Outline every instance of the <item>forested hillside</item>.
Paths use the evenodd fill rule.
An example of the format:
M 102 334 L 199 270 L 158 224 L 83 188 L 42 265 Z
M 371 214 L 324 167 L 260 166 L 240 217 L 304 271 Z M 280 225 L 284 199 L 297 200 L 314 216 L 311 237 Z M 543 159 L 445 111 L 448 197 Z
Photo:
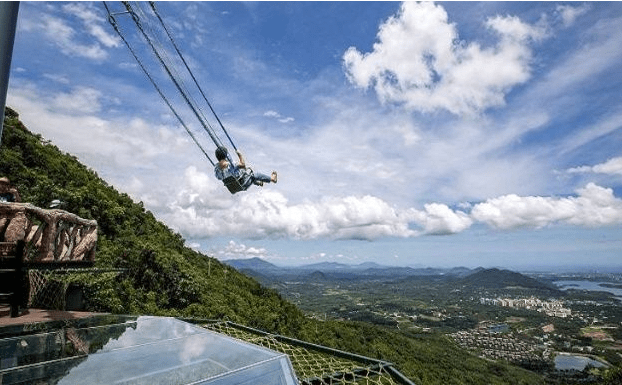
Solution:
M 91 276 L 73 277 L 87 285 L 87 300 L 90 309 L 117 313 L 150 314 L 227 318 L 258 327 L 286 332 L 288 327 L 295 327 L 303 317 L 299 310 L 283 300 L 273 291 L 265 289 L 256 282 L 212 258 L 208 258 L 184 246 L 182 237 L 157 220 L 141 203 L 135 204 L 128 195 L 120 193 L 70 155 L 61 153 L 53 144 L 43 143 L 43 138 L 29 132 L 14 115 L 5 122 L 0 155 L 0 175 L 8 177 L 19 190 L 23 201 L 46 209 L 54 198 L 63 202 L 63 208 L 84 218 L 97 220 L 99 226 L 96 267 L 127 269 L 124 273 L 109 273 Z
M 19 120 L 15 112 L 7 110 L 0 154 L 0 176 L 7 176 L 19 190 L 23 201 L 46 208 L 54 198 L 64 202 L 63 208 L 84 218 L 98 220 L 99 227 L 96 266 L 103 268 L 118 268 L 124 271 L 93 274 L 73 274 L 65 278 L 84 285 L 88 309 L 117 313 L 169 315 L 218 319 L 225 318 L 242 324 L 371 357 L 394 362 L 399 370 L 418 384 L 542 384 L 542 376 L 506 364 L 482 360 L 464 351 L 441 334 L 407 332 L 358 322 L 320 321 L 308 318 L 297 308 L 283 299 L 274 291 L 261 286 L 258 282 L 211 258 L 185 247 L 183 238 L 161 223 L 140 203 L 136 203 L 126 194 L 118 192 L 72 156 L 64 153 L 43 138 L 28 131 Z

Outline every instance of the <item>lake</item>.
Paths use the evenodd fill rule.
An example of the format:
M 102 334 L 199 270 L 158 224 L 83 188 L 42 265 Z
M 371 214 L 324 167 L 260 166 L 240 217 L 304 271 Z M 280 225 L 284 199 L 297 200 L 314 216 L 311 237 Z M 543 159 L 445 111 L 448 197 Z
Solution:
M 557 286 L 562 290 L 572 289 L 594 291 L 599 291 L 608 292 L 613 294 L 620 300 L 622 300 L 622 289 L 618 288 L 613 288 L 609 287 L 601 286 L 601 284 L 606 284 L 610 282 L 600 282 L 583 280 L 577 281 L 567 280 L 565 281 L 554 281 L 553 283 Z
M 560 370 L 572 370 L 572 369 L 580 371 L 584 369 L 588 364 L 590 364 L 595 367 L 602 367 L 606 366 L 606 365 L 598 361 L 585 356 L 577 355 L 563 354 L 559 354 L 554 358 L 555 365 L 555 369 Z

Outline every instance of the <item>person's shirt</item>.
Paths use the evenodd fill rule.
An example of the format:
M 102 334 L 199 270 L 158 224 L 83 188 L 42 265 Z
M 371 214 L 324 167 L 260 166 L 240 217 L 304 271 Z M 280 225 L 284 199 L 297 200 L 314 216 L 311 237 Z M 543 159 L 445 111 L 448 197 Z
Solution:
M 252 172 L 247 171 L 247 169 L 234 166 L 229 162 L 228 165 L 225 169 L 221 169 L 217 163 L 214 169 L 215 175 L 217 179 L 222 180 L 230 176 L 234 176 L 240 184 L 243 189 L 245 190 L 253 183 Z
M 227 163 L 227 167 L 223 169 L 221 168 L 219 164 L 216 164 L 215 168 L 214 169 L 215 175 L 217 179 L 222 180 L 230 176 L 233 176 L 237 178 L 239 174 L 239 169 L 231 164 L 232 163 Z

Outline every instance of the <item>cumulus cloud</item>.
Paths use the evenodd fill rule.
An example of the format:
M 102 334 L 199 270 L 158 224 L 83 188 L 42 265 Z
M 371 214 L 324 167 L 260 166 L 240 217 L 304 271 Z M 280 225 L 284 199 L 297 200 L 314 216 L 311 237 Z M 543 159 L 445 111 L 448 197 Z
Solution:
M 539 228 L 556 223 L 584 226 L 604 226 L 622 223 L 622 199 L 615 197 L 612 189 L 600 187 L 590 182 L 586 187 L 579 189 L 577 197 L 544 197 L 534 196 L 522 197 L 512 194 L 488 200 L 473 207 L 471 215 L 475 220 L 485 223 L 495 228 L 508 229 L 528 227 L 529 228 Z
M 408 209 L 403 210 L 392 206 L 382 199 L 368 195 L 363 196 L 327 197 L 314 201 L 292 204 L 279 192 L 272 190 L 250 190 L 244 194 L 229 197 L 218 181 L 190 166 L 186 171 L 185 185 L 168 208 L 167 221 L 182 232 L 194 237 L 237 236 L 256 238 L 270 237 L 275 238 L 310 239 L 320 238 L 373 240 L 382 237 L 410 237 L 422 234 L 449 234 L 462 231 L 470 226 L 472 222 L 465 212 L 455 211 L 444 205 L 438 204 L 426 205 L 424 210 Z
M 603 163 L 592 166 L 582 166 L 574 168 L 571 168 L 566 171 L 569 173 L 598 173 L 612 175 L 622 175 L 622 157 L 616 157 L 611 159 L 610 159 Z
M 427 2 L 404 2 L 397 15 L 391 17 L 381 25 L 372 52 L 362 53 L 352 46 L 342 56 L 347 77 L 352 84 L 362 88 L 373 87 L 381 101 L 399 103 L 410 109 L 422 111 L 447 110 L 455 114 L 468 114 L 481 111 L 489 107 L 504 104 L 504 96 L 512 87 L 525 82 L 530 77 L 531 41 L 541 39 L 546 35 L 545 28 L 524 23 L 519 18 L 511 16 L 497 16 L 486 21 L 485 26 L 499 38 L 494 47 L 483 47 L 476 43 L 467 43 L 459 40 L 456 26 L 449 22 L 447 13 L 442 6 Z
M 241 243 L 236 243 L 235 241 L 231 240 L 225 247 L 217 251 L 215 254 L 216 257 L 221 260 L 236 259 L 244 259 L 257 257 L 258 258 L 266 258 L 268 253 L 266 249 L 257 247 L 247 246 Z
M 538 228 L 558 223 L 580 226 L 607 226 L 622 222 L 622 200 L 614 196 L 612 190 L 591 183 L 577 191 L 578 195 L 565 197 L 505 195 L 476 204 L 462 204 L 455 209 L 441 203 L 430 203 L 423 205 L 423 209 L 412 207 L 403 208 L 397 207 L 378 197 L 370 195 L 325 197 L 293 204 L 275 188 L 253 188 L 243 194 L 230 195 L 214 177 L 192 167 L 186 169 L 184 181 L 175 198 L 167 206 L 166 222 L 184 234 L 196 238 L 205 238 L 225 236 L 259 239 L 263 238 L 312 239 L 347 239 L 374 240 L 386 237 L 415 237 L 423 235 L 447 235 L 463 232 L 479 222 L 498 229 L 528 228 Z
M 458 233 L 468 228 L 472 225 L 473 221 L 465 212 L 458 210 L 454 211 L 444 204 L 432 203 L 424 205 L 425 211 L 414 211 L 414 217 L 417 223 L 422 225 L 425 234 L 440 235 L 444 235 Z
M 78 87 L 63 93 L 30 93 L 13 85 L 12 101 L 24 107 L 26 124 L 76 155 L 89 156 L 98 170 L 107 170 L 118 179 L 126 178 L 120 188 L 143 200 L 148 208 L 187 237 L 200 239 L 221 236 L 248 238 L 270 237 L 300 239 L 332 238 L 373 240 L 383 237 L 413 237 L 428 234 L 450 234 L 462 232 L 481 222 L 495 228 L 540 227 L 556 223 L 594 226 L 619 223 L 619 201 L 610 190 L 590 184 L 575 197 L 535 197 L 521 196 L 545 189 L 537 178 L 547 179 L 548 159 L 531 156 L 532 147 L 518 155 L 514 152 L 524 133 L 547 126 L 547 114 L 514 112 L 506 122 L 488 118 L 435 120 L 427 128 L 425 119 L 416 122 L 406 110 L 386 112 L 358 95 L 331 97 L 327 94 L 307 100 L 322 100 L 323 123 L 299 137 L 282 139 L 248 126 L 236 135 L 253 161 L 274 166 L 282 177 L 276 188 L 267 187 L 231 196 L 211 173 L 188 164 L 205 164 L 188 160 L 197 151 L 179 128 L 163 126 L 124 114 L 109 114 L 111 91 Z M 529 25 L 514 16 L 492 16 L 483 24 L 496 38 L 491 46 L 460 41 L 456 28 L 440 5 L 405 3 L 400 12 L 381 26 L 373 51 L 363 54 L 353 47 L 343 56 L 350 81 L 357 86 L 374 88 L 382 99 L 425 111 L 444 109 L 457 114 L 474 112 L 502 103 L 507 90 L 529 78 L 531 50 L 530 42 L 546 37 L 545 27 Z M 606 30 L 611 42 L 570 58 L 576 58 L 548 77 L 575 84 L 591 78 L 599 67 L 588 59 L 603 60 L 610 66 L 619 55 L 617 36 Z M 98 23 L 95 15 L 75 4 L 62 7 L 84 23 L 91 39 L 86 44 L 101 49 L 116 46 L 85 23 Z M 611 124 L 594 124 L 595 130 L 570 134 L 565 149 L 574 148 L 619 127 L 619 119 L 610 118 Z M 141 93 L 128 93 L 127 81 L 100 82 L 133 102 L 144 100 L 144 104 L 132 109 L 150 117 L 145 106 L 153 101 Z M 58 41 L 83 40 L 73 29 L 78 24 L 52 17 L 42 24 L 53 27 Z M 569 172 L 619 173 L 619 157 L 601 165 L 581 167 Z M 545 105 L 540 96 L 546 88 L 556 91 L 547 101 L 554 100 L 565 88 L 549 82 L 527 95 Z M 484 200 L 497 196 L 477 205 L 465 204 L 456 207 L 430 201 Z M 285 122 L 294 120 L 266 107 L 264 117 Z M 252 247 L 235 244 L 241 254 L 255 255 Z M 135 63 L 120 63 L 121 67 L 135 67 Z M 319 89 L 317 82 L 308 88 Z

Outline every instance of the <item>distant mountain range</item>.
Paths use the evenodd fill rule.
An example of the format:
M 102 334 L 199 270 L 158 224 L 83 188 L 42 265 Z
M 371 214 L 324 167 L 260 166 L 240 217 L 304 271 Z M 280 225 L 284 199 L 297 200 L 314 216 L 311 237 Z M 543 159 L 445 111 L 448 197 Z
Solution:
M 551 291 L 559 291 L 554 285 L 534 279 L 513 271 L 495 268 L 487 269 L 481 267 L 470 269 L 465 267 L 445 268 L 420 268 L 385 266 L 371 262 L 355 265 L 350 265 L 333 262 L 325 262 L 294 267 L 280 267 L 259 258 L 237 259 L 223 261 L 227 264 L 248 275 L 265 282 L 281 282 L 289 280 L 319 281 L 337 279 L 341 280 L 360 279 L 402 279 L 406 281 L 432 278 L 437 280 L 446 279 L 460 285 L 493 289 L 510 288 L 520 288 Z
M 293 267 L 280 267 L 259 258 L 251 258 L 249 259 L 235 259 L 223 261 L 225 263 L 235 268 L 240 271 L 245 272 L 252 276 L 283 277 L 291 278 L 296 277 L 307 276 L 316 272 L 324 274 L 324 276 L 332 278 L 340 277 L 347 278 L 353 278 L 359 276 L 385 278 L 401 278 L 413 276 L 448 275 L 448 276 L 463 277 L 483 269 L 484 268 L 472 269 L 464 267 L 458 267 L 445 269 L 441 268 L 419 268 L 405 267 L 385 266 L 372 262 L 368 262 L 356 265 L 351 265 L 333 262 L 325 262 Z

